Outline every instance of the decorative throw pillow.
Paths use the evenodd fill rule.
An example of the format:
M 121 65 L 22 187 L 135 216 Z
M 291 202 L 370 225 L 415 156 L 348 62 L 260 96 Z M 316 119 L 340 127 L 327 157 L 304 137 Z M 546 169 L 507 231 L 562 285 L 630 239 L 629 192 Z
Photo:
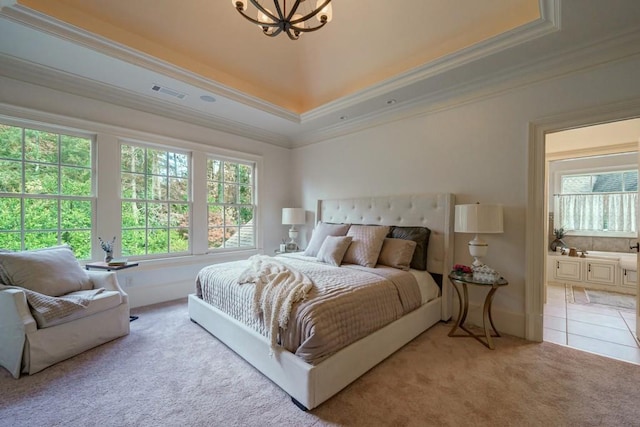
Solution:
M 352 241 L 352 237 L 348 236 L 327 236 L 318 252 L 317 259 L 320 261 L 336 266 L 340 266 L 341 263 L 348 248 Z
M 409 240 L 389 238 L 385 238 L 383 244 L 378 260 L 378 264 L 384 265 L 404 270 L 409 270 L 411 261 L 416 247 L 417 245 L 415 241 Z
M 332 224 L 319 222 L 313 232 L 312 237 L 304 253 L 305 256 L 310 256 L 314 257 L 317 256 L 318 252 L 327 236 L 345 236 L 351 224 Z
M 367 267 L 375 267 L 385 238 L 389 231 L 389 226 L 363 225 L 352 225 L 349 229 L 347 236 L 351 236 L 353 239 L 344 257 L 343 262 L 348 263 L 361 265 Z
M 66 245 L 38 250 L 15 252 L 0 252 L 0 269 L 3 269 L 9 282 L 8 285 L 21 287 L 50 296 L 59 296 L 86 288 L 90 288 L 90 280 L 88 275 L 79 264 L 70 248 Z
M 400 227 L 394 226 L 388 236 L 389 237 L 415 241 L 416 245 L 410 266 L 411 268 L 419 270 L 427 270 L 427 253 L 430 234 L 430 229 L 423 227 Z

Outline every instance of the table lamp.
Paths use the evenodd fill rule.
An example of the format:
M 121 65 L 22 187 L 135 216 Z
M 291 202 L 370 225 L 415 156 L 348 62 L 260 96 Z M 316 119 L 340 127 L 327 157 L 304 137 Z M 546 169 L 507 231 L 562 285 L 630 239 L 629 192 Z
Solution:
M 455 206 L 455 222 L 454 231 L 461 233 L 474 233 L 475 237 L 468 244 L 470 254 L 474 258 L 473 267 L 480 267 L 484 264 L 479 259 L 487 255 L 488 249 L 488 244 L 479 237 L 479 234 L 492 233 L 503 233 L 503 209 L 502 205 L 492 204 L 464 204 Z
M 296 240 L 298 236 L 298 230 L 296 230 L 295 225 L 302 225 L 306 223 L 305 219 L 305 210 L 301 208 L 282 208 L 282 225 L 291 225 L 289 232 L 290 241 L 289 244 L 297 246 Z

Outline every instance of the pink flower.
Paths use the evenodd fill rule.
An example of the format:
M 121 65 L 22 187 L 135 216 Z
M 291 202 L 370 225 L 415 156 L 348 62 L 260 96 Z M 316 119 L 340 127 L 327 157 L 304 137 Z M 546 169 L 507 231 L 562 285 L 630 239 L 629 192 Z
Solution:
M 465 265 L 460 264 L 456 264 L 453 268 L 454 271 L 460 274 L 470 274 L 472 273 L 472 269 L 469 267 Z

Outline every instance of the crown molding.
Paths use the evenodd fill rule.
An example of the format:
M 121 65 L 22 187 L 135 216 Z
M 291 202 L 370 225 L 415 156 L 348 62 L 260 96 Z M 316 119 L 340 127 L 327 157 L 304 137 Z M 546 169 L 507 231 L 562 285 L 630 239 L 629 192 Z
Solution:
M 457 107 L 466 103 L 474 102 L 513 90 L 536 84 L 548 80 L 565 77 L 584 72 L 602 65 L 631 58 L 640 55 L 640 31 L 631 31 L 613 35 L 607 39 L 564 50 L 526 64 L 502 70 L 489 76 L 467 81 L 454 87 L 432 92 L 406 102 L 397 103 L 392 110 L 378 110 L 349 121 L 306 133 L 298 137 L 294 144 L 294 148 L 306 146 L 373 127 L 409 118 L 428 114 Z
M 291 142 L 282 135 L 267 131 L 241 123 L 204 114 L 198 111 L 185 107 L 181 107 L 167 101 L 132 93 L 114 86 L 102 83 L 79 76 L 2 54 L 0 54 L 0 75 L 13 79 L 88 98 L 145 112 L 150 113 L 219 131 L 267 143 L 285 148 L 291 148 Z
M 341 110 L 347 109 L 377 97 L 383 96 L 393 91 L 447 72 L 470 63 L 479 59 L 533 40 L 560 30 L 560 0 L 540 0 L 541 10 L 541 16 L 538 20 L 498 35 L 482 42 L 476 44 L 400 74 L 352 95 L 346 96 L 305 113 L 301 114 L 301 122 L 304 123 L 321 118 Z
M 0 74 L 10 78 L 167 117 L 286 148 L 301 147 L 387 123 L 448 109 L 542 81 L 578 73 L 606 63 L 627 58 L 640 53 L 640 32 L 634 31 L 613 36 L 606 40 L 566 49 L 543 58 L 537 58 L 527 63 L 461 81 L 458 85 L 432 91 L 418 98 L 364 114 L 353 119 L 309 131 L 301 130 L 294 136 L 267 131 L 248 125 L 206 114 L 154 98 L 137 95 L 112 86 L 12 57 L 0 55 Z M 177 79 L 217 94 L 222 90 L 229 99 L 298 124 L 313 126 L 313 121 L 356 106 L 377 97 L 386 97 L 391 91 L 401 89 L 455 69 L 460 69 L 487 55 L 495 54 L 518 45 L 557 31 L 561 28 L 561 0 L 540 0 L 541 19 L 388 80 L 351 96 L 345 97 L 304 114 L 298 115 L 118 44 L 114 43 L 22 6 L 11 0 L 0 0 L 0 15 L 20 23 L 142 67 Z
M 161 74 L 177 79 L 201 89 L 271 114 L 277 117 L 296 123 L 300 123 L 300 116 L 286 109 L 258 98 L 246 94 L 242 92 L 144 53 L 92 33 L 11 1 L 7 1 L 9 4 L 0 9 L 0 15 L 24 25 L 104 54 Z

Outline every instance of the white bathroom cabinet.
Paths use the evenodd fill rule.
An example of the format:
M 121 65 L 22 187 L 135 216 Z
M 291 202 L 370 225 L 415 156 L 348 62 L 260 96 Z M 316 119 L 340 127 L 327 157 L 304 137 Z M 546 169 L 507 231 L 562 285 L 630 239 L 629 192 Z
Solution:
M 587 270 L 586 273 L 586 281 L 590 283 L 595 283 L 612 286 L 616 286 L 616 272 L 619 263 L 616 261 L 593 261 L 587 260 L 586 265 Z
M 622 286 L 630 287 L 635 289 L 637 287 L 638 283 L 638 276 L 637 271 L 630 270 L 626 269 L 622 269 Z
M 600 289 L 630 294 L 635 294 L 638 284 L 638 272 L 622 268 L 620 264 L 617 260 L 600 259 L 592 258 L 569 257 L 565 255 L 550 254 L 548 258 L 548 267 L 547 282 L 558 284 L 570 284 L 580 286 L 587 288 Z
M 583 263 L 579 260 L 575 260 L 570 258 L 560 258 L 555 260 L 554 278 L 559 279 L 575 281 L 580 281 L 582 276 L 581 273 Z

